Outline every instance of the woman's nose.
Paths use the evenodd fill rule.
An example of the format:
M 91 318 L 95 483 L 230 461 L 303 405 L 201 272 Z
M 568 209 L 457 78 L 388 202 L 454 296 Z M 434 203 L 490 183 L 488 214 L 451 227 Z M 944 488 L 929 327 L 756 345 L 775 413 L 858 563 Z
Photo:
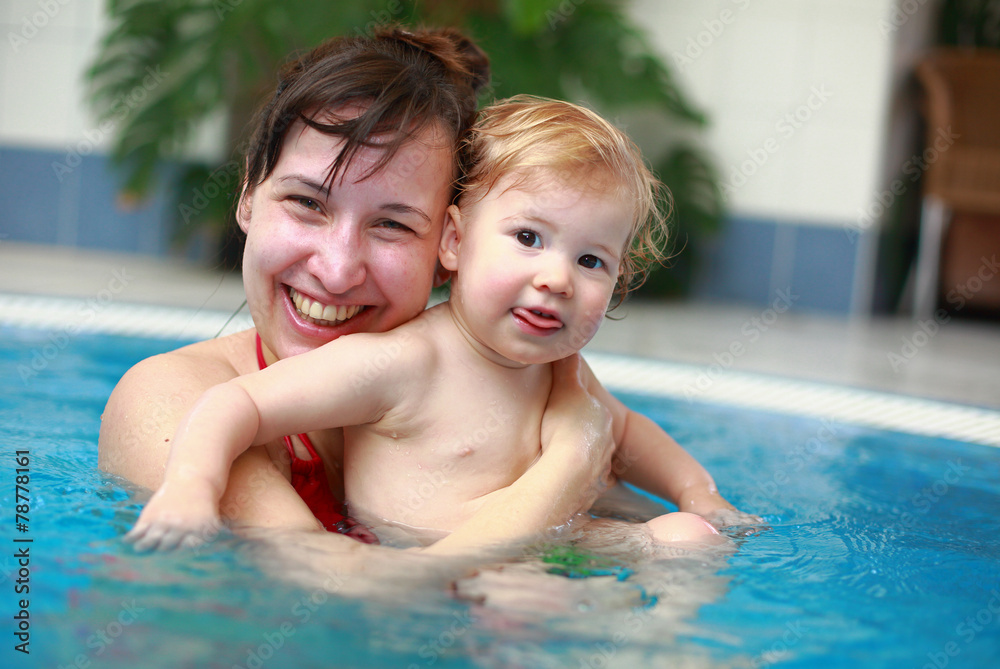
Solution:
M 367 252 L 361 234 L 345 225 L 335 227 L 330 234 L 321 236 L 317 248 L 313 250 L 309 265 L 310 272 L 319 279 L 325 290 L 332 294 L 342 294 L 363 284 L 367 275 Z

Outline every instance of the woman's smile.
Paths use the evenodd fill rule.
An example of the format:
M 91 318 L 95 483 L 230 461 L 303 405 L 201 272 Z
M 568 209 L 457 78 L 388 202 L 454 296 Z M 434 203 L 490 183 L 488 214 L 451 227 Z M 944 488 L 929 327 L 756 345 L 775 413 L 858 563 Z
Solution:
M 296 309 L 301 316 L 316 325 L 331 326 L 342 323 L 352 318 L 365 308 L 363 305 L 341 305 L 337 306 L 324 304 L 318 301 L 302 295 L 293 288 L 289 287 L 289 295 Z

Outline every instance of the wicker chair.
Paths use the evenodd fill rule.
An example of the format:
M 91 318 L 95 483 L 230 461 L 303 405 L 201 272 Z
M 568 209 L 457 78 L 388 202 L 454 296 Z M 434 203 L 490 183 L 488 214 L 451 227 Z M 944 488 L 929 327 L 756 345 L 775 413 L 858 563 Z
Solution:
M 924 156 L 923 201 L 912 305 L 914 317 L 925 319 L 933 316 L 940 293 L 939 269 L 943 241 L 953 215 L 957 213 L 1000 216 L 1000 50 L 942 49 L 933 50 L 917 67 L 917 75 L 926 93 L 927 144 Z M 1000 235 L 1000 219 L 996 231 Z

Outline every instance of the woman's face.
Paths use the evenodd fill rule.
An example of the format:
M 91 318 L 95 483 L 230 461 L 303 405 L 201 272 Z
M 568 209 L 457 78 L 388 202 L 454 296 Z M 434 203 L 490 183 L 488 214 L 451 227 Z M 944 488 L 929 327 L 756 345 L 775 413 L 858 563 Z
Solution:
M 375 149 L 362 149 L 334 184 L 324 184 L 331 164 L 340 151 L 342 140 L 319 132 L 299 121 L 289 129 L 275 171 L 251 193 L 245 193 L 238 214 L 239 225 L 248 234 L 242 270 L 249 309 L 263 342 L 274 357 L 283 358 L 310 350 L 347 333 L 387 331 L 413 318 L 425 308 L 434 278 L 438 246 L 451 191 L 453 163 L 451 146 L 443 131 L 432 127 L 405 144 L 382 170 L 367 179 L 361 179 L 382 155 Z

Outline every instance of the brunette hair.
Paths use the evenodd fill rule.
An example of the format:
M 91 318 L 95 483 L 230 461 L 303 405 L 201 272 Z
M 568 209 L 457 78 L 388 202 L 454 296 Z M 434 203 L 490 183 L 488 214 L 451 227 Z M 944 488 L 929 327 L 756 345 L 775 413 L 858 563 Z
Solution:
M 625 245 L 615 292 L 619 304 L 626 294 L 644 281 L 651 264 L 664 261 L 664 245 L 668 236 L 668 216 L 672 205 L 669 190 L 652 173 L 635 144 L 620 130 L 592 110 L 571 103 L 526 95 L 519 95 L 498 102 L 484 109 L 479 120 L 464 143 L 463 151 L 469 155 L 468 172 L 461 187 L 459 206 L 470 204 L 483 197 L 502 179 L 511 175 L 515 177 L 509 188 L 528 186 L 537 178 L 557 178 L 561 184 L 587 190 L 613 192 L 630 210 L 630 232 Z
M 334 37 L 282 68 L 274 94 L 258 113 L 246 154 L 245 188 L 251 192 L 272 173 L 278 161 L 286 133 L 297 119 L 322 133 L 343 138 L 344 146 L 331 165 L 326 183 L 331 183 L 346 169 L 360 149 L 373 146 L 382 150 L 382 157 L 362 178 L 367 178 L 382 169 L 408 139 L 436 123 L 445 130 L 455 149 L 475 119 L 478 91 L 489 82 L 490 72 L 488 57 L 475 43 L 453 28 L 406 30 L 399 26 L 379 27 L 372 35 Z M 329 113 L 344 106 L 358 105 L 360 115 L 340 120 Z M 383 141 L 372 141 L 375 134 L 384 135 Z M 463 166 L 456 165 L 456 176 Z

